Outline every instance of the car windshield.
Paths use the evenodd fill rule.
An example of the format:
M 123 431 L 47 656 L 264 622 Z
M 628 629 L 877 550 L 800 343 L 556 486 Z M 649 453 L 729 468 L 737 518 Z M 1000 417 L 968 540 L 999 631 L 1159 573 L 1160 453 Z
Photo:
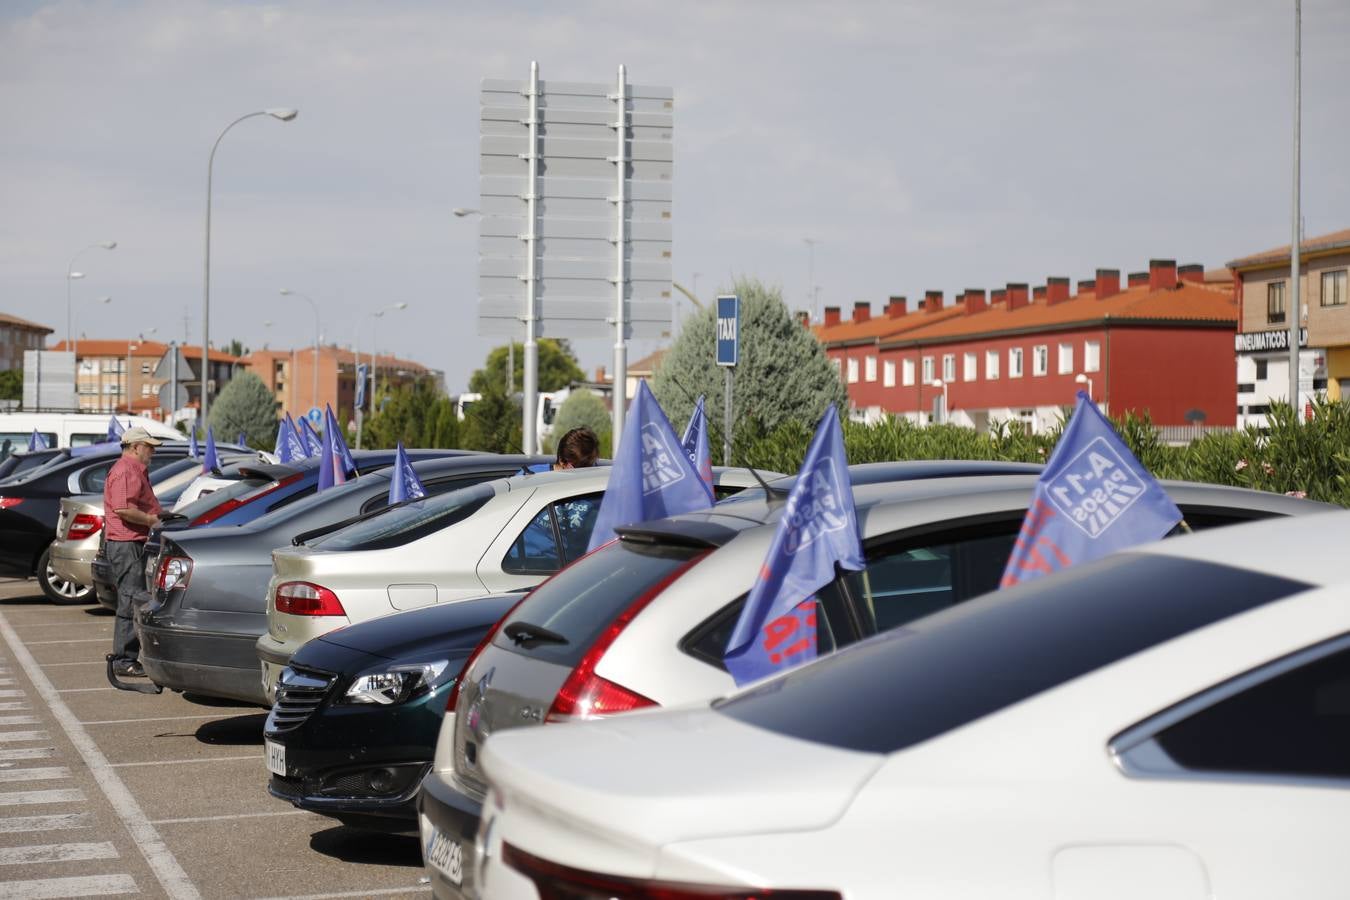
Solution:
M 337 551 L 385 549 L 409 543 L 467 518 L 483 506 L 496 493 L 490 483 L 483 483 L 391 508 L 313 541 L 311 545 L 324 550 Z
M 732 698 L 714 703 L 714 708 L 739 721 L 796 738 L 861 752 L 892 753 L 945 733 L 1168 640 L 1308 588 L 1300 582 L 1191 559 L 1123 553 L 1011 589 L 998 591 L 882 634 Z

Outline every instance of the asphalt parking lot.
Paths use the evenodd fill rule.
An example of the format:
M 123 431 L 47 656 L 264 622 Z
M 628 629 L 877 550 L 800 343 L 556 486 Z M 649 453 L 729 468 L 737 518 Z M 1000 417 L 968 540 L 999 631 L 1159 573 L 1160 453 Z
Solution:
M 57 607 L 47 602 L 33 581 L 0 581 L 0 898 L 45 898 L 134 894 L 183 898 L 251 898 L 426 897 L 417 838 L 361 832 L 269 797 L 261 750 L 264 711 L 254 707 L 195 703 L 177 694 L 146 695 L 114 690 L 104 675 L 104 656 L 111 647 L 112 616 L 96 606 Z

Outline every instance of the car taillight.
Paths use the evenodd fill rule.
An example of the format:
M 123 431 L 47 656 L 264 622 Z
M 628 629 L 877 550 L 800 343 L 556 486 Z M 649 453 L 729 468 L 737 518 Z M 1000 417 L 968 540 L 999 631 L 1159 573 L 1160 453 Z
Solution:
M 595 674 L 594 670 L 611 645 L 638 614 L 658 595 L 706 554 L 699 554 L 650 587 L 632 603 L 602 632 L 569 675 L 557 694 L 546 717 L 545 722 L 556 722 L 597 717 L 629 711 L 641 707 L 658 705 L 655 701 Z
M 612 875 L 576 869 L 534 856 L 504 841 L 501 861 L 522 874 L 532 882 L 541 900 L 636 900 L 641 897 L 645 900 L 841 900 L 842 895 L 833 890 L 736 887 L 665 881 Z
M 302 473 L 295 473 L 282 479 L 271 482 L 254 491 L 245 494 L 239 497 L 230 498 L 219 505 L 203 513 L 191 521 L 190 528 L 208 524 L 241 507 L 268 495 L 281 488 L 292 484 L 301 477 Z
M 7 509 L 18 505 L 22 502 L 22 498 L 6 497 L 0 497 L 0 509 Z
M 167 591 L 187 586 L 192 570 L 192 560 L 186 557 L 166 556 L 161 559 L 156 578 L 156 585 L 159 589 Z
M 529 595 L 528 592 L 518 601 L 493 625 L 467 658 L 456 678 L 447 697 L 446 712 L 454 712 L 461 689 L 463 683 L 475 661 L 492 641 L 506 619 L 510 617 Z
M 327 588 L 307 582 L 285 582 L 277 586 L 275 597 L 275 608 L 277 612 L 306 616 L 346 616 L 345 610 L 336 594 Z
M 67 540 L 77 540 L 87 538 L 99 532 L 103 526 L 103 516 L 85 513 L 80 513 L 74 517 L 67 530 Z

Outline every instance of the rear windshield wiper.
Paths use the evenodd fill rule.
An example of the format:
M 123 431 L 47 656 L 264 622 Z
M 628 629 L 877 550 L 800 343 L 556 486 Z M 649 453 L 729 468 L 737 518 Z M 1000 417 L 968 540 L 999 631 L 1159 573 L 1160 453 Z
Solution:
M 567 638 L 560 634 L 543 627 L 520 621 L 516 621 L 506 626 L 503 631 L 516 645 L 529 647 L 542 643 L 569 644 Z
M 169 521 L 182 520 L 187 518 L 184 514 L 177 512 L 166 512 L 159 516 L 161 523 Z

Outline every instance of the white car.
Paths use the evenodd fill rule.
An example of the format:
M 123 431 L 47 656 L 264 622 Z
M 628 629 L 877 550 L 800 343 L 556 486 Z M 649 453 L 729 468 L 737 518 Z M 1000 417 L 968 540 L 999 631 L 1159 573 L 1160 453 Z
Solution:
M 1350 512 L 1252 523 L 1157 543 L 968 602 L 710 704 L 577 725 L 496 733 L 481 754 L 491 787 L 478 839 L 483 852 L 477 882 L 484 898 L 651 896 L 678 898 L 1101 898 L 1345 898 L 1350 880 L 1345 824 L 1350 821 L 1350 572 L 1343 563 Z
M 309 543 L 273 551 L 273 574 L 267 589 L 268 631 L 256 643 L 267 700 L 274 702 L 276 682 L 292 655 L 307 641 L 340 627 L 398 611 L 531 587 L 584 554 L 611 471 L 610 467 L 540 473 L 495 480 L 390 509 Z M 714 469 L 714 483 L 719 496 L 758 483 L 747 470 Z

